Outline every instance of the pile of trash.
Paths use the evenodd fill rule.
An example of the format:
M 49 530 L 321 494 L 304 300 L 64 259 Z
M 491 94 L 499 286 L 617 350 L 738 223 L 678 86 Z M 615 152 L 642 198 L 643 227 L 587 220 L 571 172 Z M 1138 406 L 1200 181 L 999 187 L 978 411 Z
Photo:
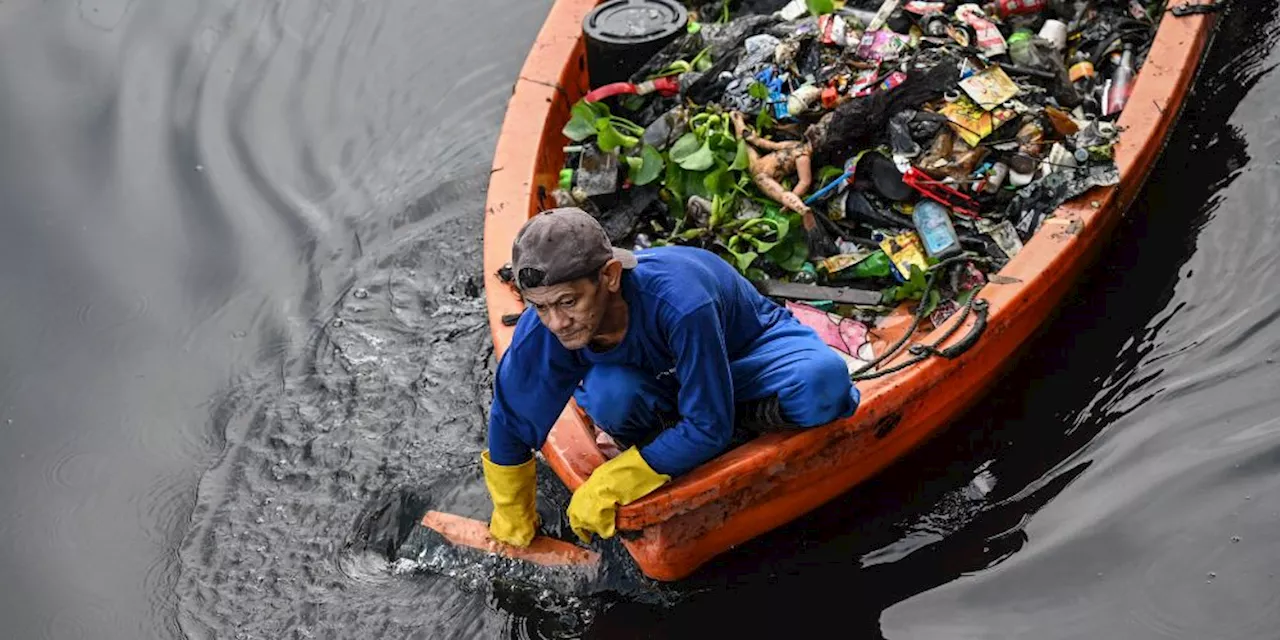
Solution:
M 598 87 L 572 107 L 557 203 L 582 207 L 600 219 L 615 244 L 639 249 L 665 245 L 697 246 L 716 252 L 764 291 L 801 313 L 813 311 L 871 324 L 903 301 L 918 301 L 917 313 L 936 325 L 961 309 L 994 271 L 1009 261 L 1058 205 L 1094 187 L 1118 183 L 1113 150 L 1119 132 L 1115 120 L 1125 107 L 1165 6 L 1133 0 L 999 0 L 982 4 L 949 1 L 705 0 L 685 3 L 688 25 L 626 80 Z M 833 346 L 856 359 L 867 360 L 846 343 Z

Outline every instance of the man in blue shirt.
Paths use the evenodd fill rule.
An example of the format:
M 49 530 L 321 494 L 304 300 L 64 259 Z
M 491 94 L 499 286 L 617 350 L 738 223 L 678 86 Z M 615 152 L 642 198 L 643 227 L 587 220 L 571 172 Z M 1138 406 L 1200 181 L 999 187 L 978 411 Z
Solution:
M 725 451 L 736 424 L 751 431 L 812 427 L 852 415 L 860 400 L 842 359 L 785 309 L 764 296 L 722 259 L 710 252 L 690 247 L 661 247 L 638 253 L 613 248 L 598 221 L 578 208 L 561 208 L 535 215 L 518 233 L 512 250 L 512 274 L 528 307 L 517 324 L 512 342 L 498 366 L 490 415 L 488 448 L 482 455 L 485 479 L 495 506 L 489 529 L 496 539 L 519 546 L 529 545 L 537 528 L 532 451 L 540 447 L 571 396 L 600 429 L 610 434 L 626 451 L 598 467 L 573 496 L 567 509 L 571 527 L 586 543 L 592 533 L 612 537 L 617 506 L 628 504 Z

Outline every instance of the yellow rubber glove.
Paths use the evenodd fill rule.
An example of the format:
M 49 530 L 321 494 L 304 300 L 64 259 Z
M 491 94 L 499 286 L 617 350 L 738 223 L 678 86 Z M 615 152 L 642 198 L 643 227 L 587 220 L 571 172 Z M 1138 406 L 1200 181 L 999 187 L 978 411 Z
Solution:
M 489 527 L 490 533 L 496 540 L 519 547 L 527 547 L 534 538 L 538 524 L 538 515 L 536 511 L 536 478 L 535 461 L 531 459 L 523 464 L 512 466 L 497 465 L 490 460 L 489 453 L 486 449 L 482 453 L 483 473 L 494 507 Z
M 574 492 L 567 510 L 570 525 L 572 529 L 585 544 L 591 541 L 590 533 L 595 533 L 603 538 L 610 538 L 616 533 L 615 518 L 617 506 L 628 504 L 652 492 L 670 480 L 670 476 L 655 472 L 641 456 L 638 449 L 633 447 L 596 468 L 589 478 Z

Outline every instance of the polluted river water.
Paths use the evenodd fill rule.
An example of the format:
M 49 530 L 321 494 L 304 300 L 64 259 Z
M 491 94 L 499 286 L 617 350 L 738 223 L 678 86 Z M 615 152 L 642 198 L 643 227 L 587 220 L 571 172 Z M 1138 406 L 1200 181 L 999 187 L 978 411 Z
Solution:
M 682 637 L 716 632 L 750 637 L 835 628 L 854 638 L 1259 638 L 1280 626 L 1280 491 L 1280 234 L 1273 215 L 1280 200 L 1280 136 L 1275 125 L 1280 8 L 1235 2 L 1225 14 L 1183 115 L 1146 187 L 1085 278 L 1014 370 L 965 419 L 888 472 L 803 518 L 720 557 L 683 583 L 657 585 L 638 576 L 613 544 L 605 546 L 606 575 L 590 583 L 494 580 L 504 568 L 444 549 L 406 563 L 387 544 L 426 505 L 480 518 L 488 507 L 478 468 L 493 369 L 480 260 L 484 191 L 506 99 L 550 2 L 209 2 L 205 0 L 16 0 L 0 6 L 0 128 L 6 141 L 0 184 L 7 210 L 0 220 L 0 553 L 0 620 L 12 638 Z M 544 470 L 541 510 L 552 532 L 562 534 L 566 493 Z

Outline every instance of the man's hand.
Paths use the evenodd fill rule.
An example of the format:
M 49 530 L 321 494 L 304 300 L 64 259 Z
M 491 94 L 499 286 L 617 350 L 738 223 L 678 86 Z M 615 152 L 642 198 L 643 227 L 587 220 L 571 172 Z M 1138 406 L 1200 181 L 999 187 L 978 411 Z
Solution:
M 611 538 L 616 532 L 615 521 L 617 506 L 628 504 L 652 492 L 670 480 L 670 476 L 655 472 L 641 456 L 638 449 L 634 447 L 596 468 L 590 477 L 574 492 L 567 510 L 570 526 L 584 544 L 590 542 L 592 532 L 603 538 Z

